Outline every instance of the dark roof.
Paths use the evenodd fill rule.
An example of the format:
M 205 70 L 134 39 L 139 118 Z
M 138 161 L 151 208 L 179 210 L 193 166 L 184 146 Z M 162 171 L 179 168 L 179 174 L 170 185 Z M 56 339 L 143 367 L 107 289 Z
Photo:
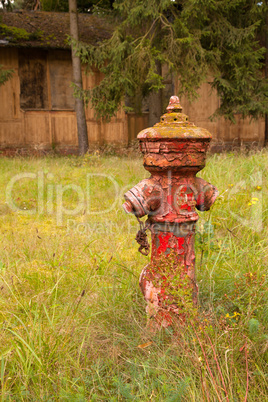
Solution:
M 63 13 L 35 11 L 18 11 L 9 12 L 0 12 L 0 46 L 30 47 L 47 48 L 59 48 L 63 49 L 71 47 L 67 43 L 66 39 L 70 32 L 69 13 Z M 81 41 L 94 45 L 107 38 L 111 35 L 111 28 L 105 20 L 94 15 L 86 14 L 79 14 L 78 18 L 79 28 L 79 36 Z

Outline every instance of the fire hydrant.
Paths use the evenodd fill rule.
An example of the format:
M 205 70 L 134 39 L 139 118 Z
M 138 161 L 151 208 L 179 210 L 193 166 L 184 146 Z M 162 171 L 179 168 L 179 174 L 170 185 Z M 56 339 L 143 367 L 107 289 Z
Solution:
M 195 228 L 198 217 L 195 207 L 201 211 L 209 210 L 218 195 L 218 191 L 214 186 L 202 179 L 196 177 L 196 173 L 205 167 L 206 154 L 212 137 L 207 130 L 197 127 L 188 121 L 188 117 L 183 113 L 178 96 L 172 96 L 167 109 L 167 113 L 161 117 L 161 121 L 150 128 L 141 131 L 138 135 L 141 151 L 144 155 L 144 167 L 151 173 L 151 177 L 143 180 L 124 195 L 126 201 L 123 206 L 125 212 L 135 214 L 142 226 L 141 216 L 149 215 L 145 225 L 141 230 L 139 234 L 141 247 L 140 251 L 146 254 L 146 240 L 145 229 L 150 228 L 152 241 L 151 262 L 142 270 L 139 283 L 147 304 L 147 313 L 159 327 L 166 327 L 171 326 L 175 317 L 185 318 L 185 309 L 189 298 L 194 306 L 197 302 L 198 287 L 195 278 L 195 255 L 194 246 Z

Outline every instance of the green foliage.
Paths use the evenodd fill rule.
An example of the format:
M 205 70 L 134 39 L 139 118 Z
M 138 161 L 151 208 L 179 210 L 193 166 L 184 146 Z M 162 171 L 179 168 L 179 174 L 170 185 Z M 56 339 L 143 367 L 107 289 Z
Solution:
M 217 243 L 217 239 L 215 237 L 215 231 L 214 226 L 211 222 L 210 220 L 201 225 L 197 225 L 197 229 L 196 233 L 195 244 L 197 249 L 200 253 L 201 257 L 200 265 L 202 266 L 203 258 L 208 258 L 209 255 L 211 258 L 211 252 L 219 250 L 219 247 Z
M 260 322 L 256 319 L 255 318 L 251 318 L 249 321 L 249 333 L 252 337 L 253 336 L 258 332 L 260 326 Z
M 96 112 L 97 117 L 111 117 L 118 110 L 126 96 L 131 97 L 137 94 L 143 98 L 153 91 L 157 91 L 164 87 L 165 78 L 157 70 L 157 65 L 167 65 L 170 72 L 176 72 L 179 80 L 179 93 L 183 93 L 191 99 L 197 96 L 196 90 L 209 74 L 213 76 L 211 86 L 217 90 L 221 103 L 214 117 L 221 115 L 234 121 L 236 112 L 245 117 L 249 115 L 256 118 L 265 114 L 268 110 L 267 97 L 267 79 L 263 79 L 262 72 L 265 50 L 262 46 L 267 8 L 264 2 L 249 0 L 226 0 L 205 2 L 201 0 L 176 1 L 164 0 L 159 1 L 153 0 L 137 1 L 127 0 L 116 0 L 113 4 L 113 10 L 108 13 L 115 25 L 112 37 L 96 46 L 88 46 L 77 45 L 77 50 L 83 62 L 87 64 L 89 70 L 97 66 L 104 74 L 104 80 L 92 90 L 78 94 L 90 101 Z M 99 8 L 95 8 L 96 12 L 100 14 Z
M 151 280 L 155 288 L 161 288 L 164 296 L 162 300 L 163 305 L 168 307 L 171 305 L 176 306 L 182 314 L 186 314 L 192 318 L 196 315 L 196 309 L 194 305 L 192 296 L 193 292 L 193 285 L 191 280 L 185 271 L 185 268 L 179 263 L 177 254 L 171 250 L 168 256 L 164 254 L 160 256 L 156 261 L 152 262 L 148 265 L 148 280 Z
M 92 13 L 94 6 L 98 7 L 99 11 L 111 8 L 113 1 L 105 0 L 91 0 L 93 1 L 85 0 L 77 0 L 77 4 L 78 12 L 85 13 Z M 69 12 L 69 7 L 68 0 L 41 0 L 41 11 L 65 12 Z M 15 0 L 14 4 L 10 3 L 10 7 L 14 9 L 14 8 L 18 8 L 26 10 L 33 10 L 36 4 L 35 0 Z
M 214 52 L 216 48 L 217 58 L 213 61 L 212 68 L 214 78 L 212 82 L 212 87 L 216 89 L 221 100 L 220 108 L 216 112 L 214 116 L 222 115 L 235 122 L 235 114 L 239 113 L 243 118 L 249 115 L 254 118 L 263 117 L 268 110 L 268 103 L 267 99 L 268 87 L 267 79 L 265 80 L 263 76 L 263 71 L 265 60 L 265 49 L 262 44 L 264 41 L 263 34 L 263 26 L 267 12 L 267 7 L 264 3 L 253 1 L 243 0 L 231 1 L 233 2 L 226 1 L 216 2 L 212 2 L 213 7 L 204 9 L 202 2 L 196 2 L 194 9 L 189 17 L 194 26 L 198 26 L 202 33 L 201 40 L 202 46 Z
M 13 42 L 17 42 L 18 40 L 22 40 L 27 41 L 36 39 L 41 37 L 43 32 L 37 29 L 36 32 L 32 33 L 27 32 L 25 29 L 5 25 L 5 24 L 0 23 L 0 30 L 1 34 L 7 35 L 9 37 L 9 41 Z
M 119 2 L 114 2 L 114 12 L 117 24 L 111 38 L 95 47 L 89 47 L 80 45 L 77 50 L 83 62 L 87 64 L 89 69 L 95 66 L 99 68 L 104 75 L 104 78 L 99 85 L 91 90 L 84 93 L 86 100 L 90 100 L 93 106 L 96 111 L 97 117 L 111 117 L 119 108 L 125 96 L 132 97 L 138 92 L 143 98 L 152 91 L 158 90 L 164 87 L 164 77 L 156 73 L 158 63 L 168 63 L 171 70 L 170 51 L 163 46 L 163 42 L 161 28 L 163 21 L 169 24 L 167 18 L 163 15 L 169 8 L 172 3 L 163 1 L 148 1 L 137 4 L 129 1 Z
M 29 33 L 24 29 L 23 28 L 11 27 L 1 23 L 0 26 L 1 33 L 5 35 L 12 35 L 12 37 L 14 40 L 21 39 L 25 40 L 29 40 L 31 34 Z
M 126 156 L 129 151 L 120 149 L 119 155 L 108 148 L 108 156 L 101 151 L 81 157 L 0 158 L 0 238 L 1 242 L 0 267 L 0 383 L 2 401 L 126 401 L 184 401 L 219 400 L 244 401 L 247 394 L 249 401 L 268 400 L 267 366 L 268 352 L 267 250 L 268 220 L 268 192 L 266 180 L 268 165 L 267 150 L 246 154 L 229 153 L 211 155 L 200 175 L 218 187 L 220 195 L 210 212 L 200 212 L 196 257 L 196 271 L 199 288 L 199 312 L 183 325 L 153 333 L 146 328 L 147 316 L 145 310 L 146 305 L 139 288 L 138 281 L 141 270 L 150 260 L 138 253 L 135 236 L 139 226 L 135 217 L 127 215 L 122 211 L 123 193 L 147 175 L 142 165 L 142 158 L 135 153 Z M 90 215 L 83 210 L 72 216 L 65 215 L 61 226 L 57 226 L 57 185 L 79 185 L 85 194 L 88 178 L 93 174 L 98 174 L 90 180 Z M 24 178 L 14 184 L 12 198 L 21 211 L 11 211 L 6 202 L 6 191 L 11 179 L 22 173 L 36 173 L 36 179 Z M 66 209 L 73 210 L 78 206 L 76 192 L 69 188 L 64 192 L 63 203 Z M 38 187 L 42 171 L 44 175 L 44 194 Z M 113 177 L 118 185 L 117 193 L 107 176 Z M 255 222 L 260 209 L 262 228 Z M 44 212 L 37 208 L 42 199 L 44 203 Z M 253 198 L 257 204 L 248 205 Z M 176 279 L 173 293 L 176 297 Z M 26 213 L 36 208 L 36 213 Z
M 64 12 L 68 12 L 69 10 L 69 4 L 68 0 L 41 0 L 41 7 L 42 11 Z M 77 0 L 77 6 L 78 12 L 83 13 L 92 13 L 94 5 L 99 2 L 100 3 L 107 3 L 104 1 L 100 1 L 100 2 L 96 0 L 94 1 L 82 0 Z
M 4 84 L 11 78 L 14 72 L 15 71 L 11 69 L 7 70 L 8 69 L 3 69 L 3 65 L 0 64 L 0 86 Z
M 41 3 L 42 11 L 46 11 L 63 12 L 68 12 L 68 0 L 60 0 L 62 1 L 56 0 L 41 0 Z

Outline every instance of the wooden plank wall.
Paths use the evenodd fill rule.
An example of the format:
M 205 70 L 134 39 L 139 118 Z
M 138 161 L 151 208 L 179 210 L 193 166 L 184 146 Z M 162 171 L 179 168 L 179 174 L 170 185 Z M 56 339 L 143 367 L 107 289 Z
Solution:
M 0 87 L 0 148 L 33 148 L 38 150 L 56 148 L 74 149 L 78 147 L 76 120 L 72 102 L 70 89 L 63 96 L 62 92 L 62 77 L 66 83 L 71 80 L 71 73 L 70 56 L 65 52 L 56 50 L 50 51 L 47 58 L 48 90 L 49 110 L 22 110 L 20 106 L 20 90 L 18 49 L 0 47 L 0 63 L 6 67 L 14 69 L 14 75 L 6 84 Z M 238 118 L 235 126 L 223 119 L 211 122 L 209 118 L 216 109 L 219 101 L 215 91 L 211 91 L 209 84 L 205 82 L 200 89 L 200 98 L 191 104 L 185 97 L 180 98 L 183 110 L 196 125 L 208 129 L 213 136 L 214 145 L 220 144 L 239 145 L 246 143 L 262 144 L 264 140 L 264 119 L 252 122 L 248 119 L 244 120 Z M 139 131 L 148 126 L 148 114 L 138 115 L 131 113 L 127 115 L 121 109 L 117 114 L 108 124 L 95 119 L 93 110 L 88 106 L 86 110 L 86 114 L 89 142 L 98 145 L 113 143 L 127 144 L 135 139 Z M 83 82 L 84 88 L 91 88 L 103 78 L 99 72 L 87 75 L 83 74 Z M 65 111 L 57 106 L 67 105 Z
M 133 113 L 129 113 L 128 116 L 128 135 L 129 143 L 133 142 L 136 138 L 138 133 L 149 126 L 148 118 L 149 113 L 144 113 L 141 115 Z
M 70 98 L 70 90 L 67 91 L 67 105 L 68 109 L 63 110 L 54 106 L 64 104 L 61 86 L 62 81 L 58 77 L 63 77 L 65 82 L 71 79 L 71 66 L 68 62 L 66 55 L 61 55 L 55 68 L 57 53 L 62 51 L 54 51 L 48 56 L 49 86 L 48 93 L 50 110 L 22 110 L 20 106 L 20 87 L 18 57 L 18 49 L 12 48 L 0 48 L 0 64 L 2 64 L 7 68 L 12 68 L 14 72 L 12 79 L 7 82 L 4 86 L 0 87 L 0 148 L 33 148 L 37 150 L 41 150 L 53 148 L 73 149 L 78 147 L 76 119 Z M 86 109 L 86 116 L 89 141 L 91 144 L 102 145 L 108 143 L 113 143 L 128 144 L 128 118 L 122 109 L 117 114 L 109 123 L 104 123 L 95 119 L 93 110 L 88 106 Z M 83 74 L 83 84 L 84 88 L 92 88 L 102 78 L 100 73 L 95 72 L 95 74 L 87 75 Z
M 216 146 L 219 145 L 234 146 L 246 144 L 263 145 L 264 141 L 264 119 L 260 119 L 256 121 L 252 121 L 248 118 L 244 120 L 237 116 L 236 119 L 236 125 L 231 123 L 222 118 L 211 122 L 209 118 L 215 111 L 219 104 L 219 98 L 218 98 L 215 90 L 212 91 L 210 86 L 208 83 L 204 83 L 199 90 L 199 98 L 191 104 L 186 97 L 181 97 L 180 101 L 183 108 L 183 112 L 189 116 L 189 120 L 196 125 L 207 129 L 212 134 L 213 138 L 212 145 Z
M 97 144 L 102 145 L 109 143 L 118 143 L 128 145 L 128 131 L 127 116 L 121 108 L 116 115 L 109 123 L 105 123 L 101 121 L 97 121 L 94 115 L 94 111 L 89 104 L 86 110 L 86 115 L 88 131 L 89 142 Z M 83 86 L 86 90 L 92 88 L 100 82 L 102 78 L 102 74 L 96 71 L 94 74 L 83 74 Z
M 18 57 L 17 50 L 9 51 L 11 50 L 2 47 L 0 54 L 0 63 L 7 69 L 13 69 L 14 71 L 12 78 L 0 87 L 0 144 L 3 146 L 8 146 L 15 143 L 19 146 L 23 145 L 25 141 L 24 134 L 24 123 L 23 114 L 20 109 L 19 105 L 20 99 L 19 100 L 20 92 L 20 85 L 18 73 Z

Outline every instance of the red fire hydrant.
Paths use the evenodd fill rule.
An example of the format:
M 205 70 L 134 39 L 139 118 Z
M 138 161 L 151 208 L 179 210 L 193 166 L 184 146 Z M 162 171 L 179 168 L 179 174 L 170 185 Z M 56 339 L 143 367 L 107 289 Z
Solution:
M 207 150 L 212 137 L 208 131 L 197 127 L 188 121 L 188 117 L 183 113 L 178 96 L 172 96 L 166 113 L 161 117 L 161 121 L 150 128 L 141 131 L 138 135 L 141 151 L 144 155 L 144 167 L 151 173 L 151 177 L 143 180 L 125 194 L 126 201 L 123 206 L 125 212 L 135 214 L 138 219 L 148 214 L 146 223 L 139 233 L 138 240 L 141 245 L 140 249 L 145 255 L 149 251 L 145 231 L 148 227 L 151 231 L 152 243 L 151 262 L 143 270 L 140 277 L 140 287 L 148 304 L 147 309 L 150 318 L 154 319 L 158 326 L 166 327 L 172 324 L 175 317 L 185 317 L 185 305 L 190 300 L 196 305 L 198 289 L 195 278 L 195 259 L 194 244 L 195 228 L 198 217 L 195 207 L 202 211 L 209 209 L 216 199 L 218 192 L 216 188 L 202 179 L 196 177 L 196 173 L 204 168 Z

